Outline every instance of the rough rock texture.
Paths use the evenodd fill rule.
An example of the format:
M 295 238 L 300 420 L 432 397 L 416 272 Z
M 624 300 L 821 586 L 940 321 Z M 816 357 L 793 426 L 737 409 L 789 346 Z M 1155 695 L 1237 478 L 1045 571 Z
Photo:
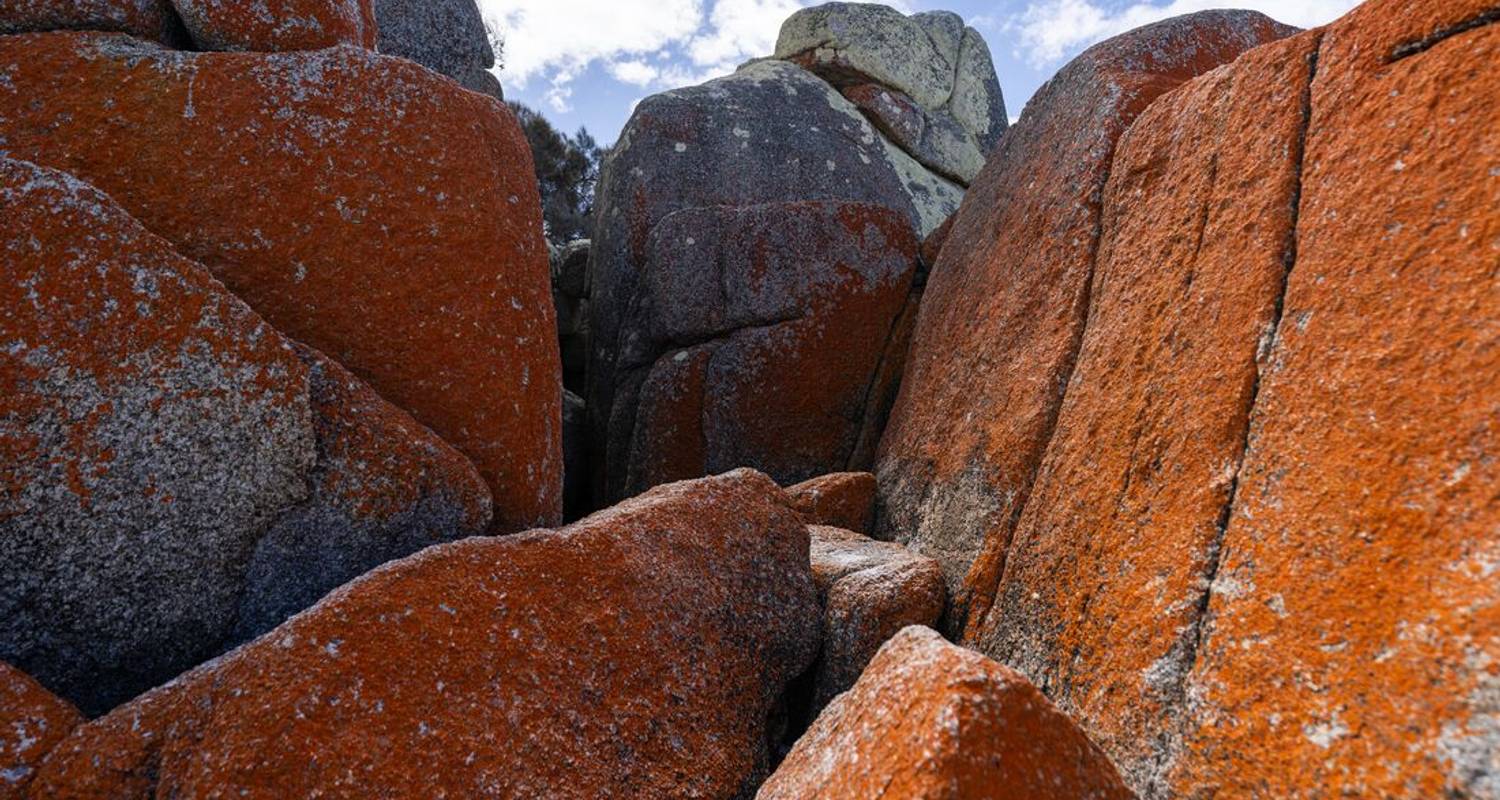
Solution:
M 783 684 L 810 664 L 818 646 L 817 604 L 808 564 L 807 529 L 770 479 L 744 469 L 726 476 L 668 486 L 565 529 L 447 544 L 372 571 L 264 637 L 79 729 L 55 749 L 33 784 L 35 796 L 456 797 L 746 797 L 768 771 L 766 722 Z
M 504 100 L 503 92 L 497 78 L 489 70 L 495 65 L 495 57 L 485 23 L 474 0 L 374 0 L 374 9 L 379 29 L 379 49 L 381 53 L 403 57 L 450 77 L 468 89 Z
M 790 487 L 786 491 L 793 504 L 811 524 L 826 525 L 868 535 L 873 525 L 876 484 L 873 474 L 866 472 L 843 472 L 820 476 Z
M 1261 44 L 1292 32 L 1258 13 L 1214 11 L 1180 17 L 1133 31 L 1088 49 L 1039 90 L 1016 125 L 1010 128 L 966 197 L 926 288 L 905 374 L 875 470 L 880 483 L 879 538 L 897 539 L 943 562 L 951 604 L 945 627 L 956 635 L 982 618 L 997 586 L 1012 531 L 1046 447 L 1083 333 L 1100 226 L 1100 198 L 1116 141 L 1134 118 L 1162 93 Z
M 0 7 L 0 34 L 39 32 L 58 30 L 86 30 L 117 31 L 170 45 L 183 44 L 186 35 L 168 0 L 6 0 Z
M 902 631 L 882 648 L 853 689 L 832 702 L 756 796 L 760 800 L 804 800 L 811 798 L 862 800 L 878 797 L 931 800 L 1066 798 L 1096 800 L 1133 797 L 1103 753 L 1062 713 L 1021 675 L 975 653 L 949 644 L 930 629 L 914 627 Z
M 497 531 L 514 531 L 561 518 L 560 381 L 538 196 L 526 142 L 509 111 L 409 62 L 347 47 L 305 53 L 249 54 L 171 52 L 119 35 L 57 33 L 0 38 L 0 146 L 14 156 L 71 172 L 106 191 L 143 224 L 208 269 L 280 331 L 325 352 L 468 455 L 493 489 Z
M 196 49 L 205 50 L 282 51 L 313 50 L 344 44 L 374 49 L 377 33 L 374 12 L 369 0 L 194 0 L 171 0 Z
M 90 713 L 98 713 L 273 625 L 369 567 L 429 544 L 484 530 L 491 512 L 487 489 L 468 461 L 327 359 L 282 337 L 200 268 L 141 227 L 107 197 L 68 175 L 17 161 L 0 160 L 0 248 L 8 278 L 0 283 L 0 659 L 13 663 Z
M 801 65 L 838 87 L 887 137 L 927 167 L 964 185 L 975 179 L 1008 123 L 1003 99 L 987 44 L 974 28 L 966 28 L 961 18 L 949 12 L 929 12 L 908 17 L 888 6 L 862 3 L 827 3 L 796 12 L 783 23 L 774 56 Z
M 609 498 L 629 496 L 658 484 L 746 465 L 765 471 L 784 484 L 851 467 L 859 444 L 881 420 L 866 411 L 878 397 L 894 394 L 894 376 L 880 374 L 888 340 L 906 302 L 916 266 L 917 240 L 902 214 L 870 203 L 807 202 L 682 210 L 664 219 L 650 234 L 629 315 L 619 322 L 613 392 L 597 391 L 607 422 L 604 456 Z M 588 377 L 598 391 L 611 376 L 601 371 Z M 622 295 L 607 295 L 618 306 Z
M 4 662 L 0 662 L 0 797 L 9 800 L 22 797 L 37 768 L 54 746 L 85 720 L 75 707 L 54 695 L 26 674 Z
M 943 612 L 945 596 L 941 570 L 935 560 L 914 554 L 895 543 L 879 542 L 848 530 L 819 525 L 810 526 L 812 572 L 824 607 L 823 644 L 814 679 L 813 712 L 853 685 L 882 644 L 904 628 L 913 625 L 932 626 Z
M 1250 442 L 1218 561 L 1201 649 L 1189 682 L 1194 720 L 1167 791 L 1174 796 L 1293 796 L 1318 786 L 1330 796 L 1500 798 L 1500 461 L 1500 297 L 1495 284 L 1500 245 L 1500 74 L 1500 27 L 1493 2 L 1474 0 L 1438 4 L 1374 0 L 1328 28 L 1319 51 L 1304 164 L 1295 263 L 1252 417 Z
M 1156 101 L 1121 140 L 1104 197 L 1104 228 L 1093 279 L 1087 330 L 1050 444 L 1011 543 L 994 606 L 975 638 L 982 651 L 1021 671 L 1083 725 L 1138 787 L 1147 784 L 1179 708 L 1218 542 L 1247 441 L 1248 418 L 1263 355 L 1276 326 L 1287 269 L 1295 255 L 1293 231 L 1312 62 L 1320 34 L 1312 32 L 1260 48 Z

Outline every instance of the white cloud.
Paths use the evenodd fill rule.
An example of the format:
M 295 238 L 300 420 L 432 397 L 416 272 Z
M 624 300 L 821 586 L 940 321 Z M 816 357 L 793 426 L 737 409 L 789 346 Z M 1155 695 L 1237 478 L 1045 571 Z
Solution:
M 771 54 L 782 22 L 795 11 L 823 0 L 478 0 L 483 14 L 505 38 L 503 82 L 522 90 L 535 80 L 545 81 L 544 99 L 556 112 L 568 111 L 573 82 L 596 64 L 621 83 L 655 89 L 695 84 L 730 72 L 747 59 Z M 911 12 L 909 0 L 887 0 L 886 4 Z
M 1042 0 L 1029 4 L 1025 10 L 1011 17 L 1004 27 L 1007 33 L 1018 38 L 1017 53 L 1039 68 L 1055 63 L 1091 44 L 1140 26 L 1178 15 L 1215 8 L 1231 7 L 1260 11 L 1281 22 L 1302 27 L 1311 27 L 1331 21 L 1358 4 L 1360 0 L 1190 0 L 1173 0 L 1167 3 L 1137 2 L 1118 10 L 1111 10 L 1092 0 Z
M 608 65 L 618 60 L 648 54 L 692 35 L 702 25 L 704 0 L 480 0 L 481 12 L 499 28 L 505 40 L 503 80 L 519 88 L 540 77 L 550 83 L 545 95 L 553 110 L 566 111 L 572 82 L 595 61 Z
M 609 71 L 614 78 L 622 82 L 638 86 L 648 86 L 656 82 L 661 77 L 661 69 L 641 60 L 622 60 L 609 64 Z
M 686 49 L 693 64 L 700 67 L 718 68 L 726 73 L 739 63 L 749 58 L 771 54 L 782 22 L 800 8 L 811 4 L 810 0 L 718 0 L 711 12 L 708 26 L 688 43 Z

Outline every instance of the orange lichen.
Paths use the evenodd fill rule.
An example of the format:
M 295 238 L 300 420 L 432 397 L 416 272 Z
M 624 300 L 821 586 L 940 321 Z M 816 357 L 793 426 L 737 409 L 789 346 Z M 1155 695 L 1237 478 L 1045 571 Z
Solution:
M 757 795 L 760 800 L 865 800 L 882 797 L 916 800 L 1033 800 L 1037 798 L 1068 798 L 1072 800 L 1124 800 L 1133 796 L 1106 757 L 1023 676 L 975 653 L 950 645 L 930 629 L 907 627 L 881 649 L 852 689 L 832 702 Z
M 1298 796 L 1316 788 L 1329 795 L 1372 797 L 1488 796 L 1494 790 L 1500 731 L 1495 665 L 1500 662 L 1500 461 L 1500 332 L 1500 297 L 1493 289 L 1500 241 L 1500 186 L 1494 154 L 1500 151 L 1500 108 L 1493 64 L 1500 60 L 1500 32 L 1489 0 L 1442 3 L 1375 0 L 1325 29 L 1312 94 L 1295 262 L 1290 275 L 1283 318 L 1253 414 L 1252 434 L 1190 689 L 1193 718 L 1168 789 L 1177 796 Z
M 119 35 L 54 33 L 0 38 L 0 132 L 11 155 L 71 172 L 104 190 L 151 230 L 203 265 L 280 330 L 330 355 L 469 456 L 494 490 L 496 530 L 509 531 L 558 521 L 561 513 L 561 380 L 537 190 L 527 144 L 508 109 L 411 63 L 347 47 L 304 53 L 255 54 L 171 52 Z

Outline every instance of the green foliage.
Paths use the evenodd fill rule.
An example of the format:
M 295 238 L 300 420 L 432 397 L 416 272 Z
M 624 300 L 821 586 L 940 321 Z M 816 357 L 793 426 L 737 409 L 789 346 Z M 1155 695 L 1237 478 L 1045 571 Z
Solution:
M 518 118 L 531 148 L 542 202 L 544 224 L 549 241 L 558 246 L 591 235 L 595 185 L 605 150 L 599 146 L 584 127 L 571 137 L 560 132 L 541 114 L 519 103 L 509 102 Z

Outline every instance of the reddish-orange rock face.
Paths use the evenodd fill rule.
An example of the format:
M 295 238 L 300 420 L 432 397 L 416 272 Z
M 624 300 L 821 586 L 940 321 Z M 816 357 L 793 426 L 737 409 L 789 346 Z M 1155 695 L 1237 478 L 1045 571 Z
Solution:
M 172 0 L 195 45 L 205 50 L 286 51 L 319 49 L 344 44 L 371 49 L 375 48 L 378 31 L 371 0 Z
M 85 720 L 75 707 L 52 694 L 29 676 L 4 662 L 0 662 L 0 799 L 21 798 L 41 762 L 54 746 Z
M 1148 784 L 1181 698 L 1223 524 L 1246 445 L 1248 417 L 1261 364 L 1278 320 L 1287 267 L 1294 256 L 1293 230 L 1311 64 L 1319 35 L 1315 31 L 1257 49 L 1157 100 L 1120 142 L 1104 197 L 1104 228 L 1093 280 L 1087 329 L 1057 425 L 1011 543 L 995 603 L 973 638 L 983 652 L 1025 673 L 1093 736 L 1140 788 Z
M 1500 466 L 1500 293 L 1495 290 L 1500 251 L 1500 29 L 1489 1 L 1434 2 L 1376 0 L 1327 28 L 1319 51 L 1304 165 L 1295 264 L 1291 269 L 1283 314 L 1252 416 L 1251 437 L 1212 592 L 1202 648 L 1190 681 L 1193 716 L 1169 789 L 1174 796 L 1310 796 L 1393 797 L 1492 797 L 1500 795 Z
M 876 483 L 873 474 L 865 472 L 845 472 L 821 476 L 790 487 L 786 490 L 794 507 L 801 511 L 811 524 L 830 526 L 868 535 L 873 523 Z
M 818 650 L 818 606 L 810 573 L 807 528 L 772 481 L 756 472 L 741 472 L 662 488 L 565 529 L 444 544 L 367 574 L 261 638 L 81 728 L 55 749 L 32 786 L 35 798 L 181 796 L 580 797 L 727 797 L 746 794 L 768 769 L 767 719 L 785 683 L 808 667 Z
M 0 34 L 65 30 L 90 30 L 117 31 L 168 44 L 179 43 L 185 36 L 168 0 L 6 0 L 0 7 Z
M 852 689 L 831 703 L 756 796 L 760 800 L 867 800 L 878 796 L 916 800 L 1033 800 L 1038 797 L 1095 800 L 1133 797 L 1109 761 L 1066 716 L 1055 709 L 1023 676 L 973 652 L 951 645 L 929 629 L 906 628 L 884 646 Z
M 408 62 L 350 48 L 272 55 L 171 52 L 114 34 L 37 34 L 0 38 L 0 136 L 11 155 L 69 171 L 102 188 L 149 228 L 210 270 L 280 330 L 327 353 L 470 456 L 495 493 L 495 529 L 507 532 L 556 521 L 561 513 L 560 372 L 536 186 L 526 143 L 508 110 Z
M 1153 98 L 1257 45 L 1288 35 L 1292 31 L 1257 13 L 1203 12 L 1148 26 L 1092 47 L 1048 82 L 1029 103 L 1019 123 L 1008 129 L 964 200 L 927 286 L 899 395 L 882 443 L 875 471 L 881 482 L 880 536 L 899 539 L 943 563 L 952 605 L 946 627 L 957 633 L 982 617 L 1001 575 L 1005 552 L 1048 441 L 1082 336 L 1100 226 L 1100 198 L 1116 140 Z

